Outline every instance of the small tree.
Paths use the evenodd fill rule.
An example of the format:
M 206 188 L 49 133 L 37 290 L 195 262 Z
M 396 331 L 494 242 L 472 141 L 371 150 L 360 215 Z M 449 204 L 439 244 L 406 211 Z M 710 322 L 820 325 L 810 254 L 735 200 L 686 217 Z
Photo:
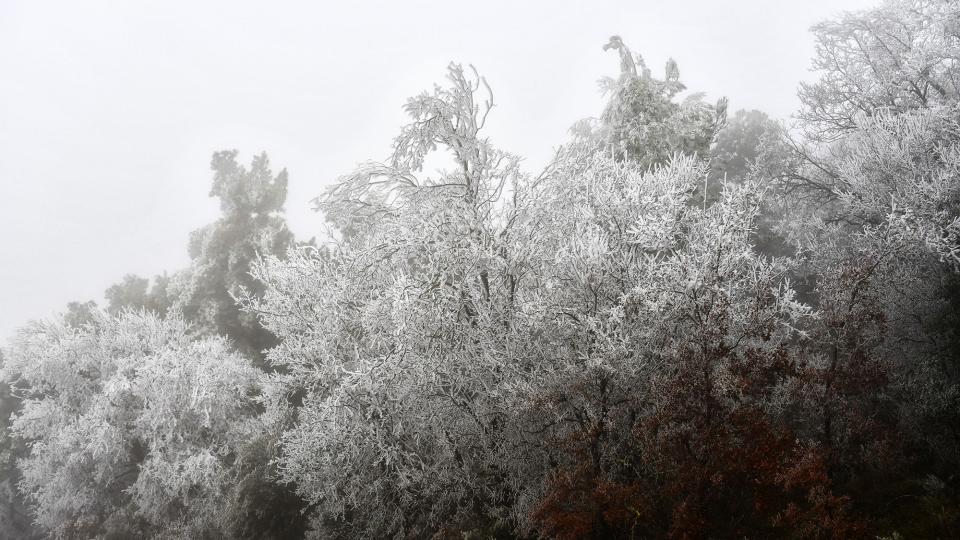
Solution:
M 633 54 L 619 36 L 613 36 L 603 48 L 619 51 L 622 73 L 616 78 L 601 79 L 601 87 L 610 98 L 599 120 L 588 119 L 577 124 L 573 130 L 574 134 L 613 156 L 617 160 L 629 159 L 635 162 L 643 169 L 669 161 L 675 152 L 702 157 L 707 156 L 715 135 L 726 119 L 726 98 L 722 99 L 714 106 L 704 103 L 701 94 L 690 94 L 680 103 L 674 99 L 687 88 L 680 82 L 677 64 L 672 59 L 667 62 L 663 79 L 654 78 L 641 56 Z
M 108 303 L 106 310 L 112 315 L 118 315 L 124 310 L 145 310 L 154 312 L 161 316 L 165 316 L 172 303 L 169 289 L 170 279 L 166 274 L 154 277 L 152 286 L 148 280 L 128 273 L 121 283 L 114 284 L 105 291 L 105 297 Z
M 194 537 L 227 529 L 223 521 L 231 494 L 236 488 L 234 478 L 240 446 L 263 430 L 256 417 L 260 375 L 243 359 L 228 352 L 223 339 L 189 340 L 182 320 L 173 316 L 162 321 L 152 315 L 127 313 L 115 319 L 99 315 L 95 325 L 79 329 L 67 327 L 62 321 L 35 323 L 21 330 L 10 345 L 2 373 L 4 381 L 15 382 L 24 399 L 21 411 L 14 415 L 11 429 L 14 436 L 29 443 L 30 452 L 20 463 L 22 489 L 36 509 L 36 522 L 52 535 L 86 538 L 100 535 Z

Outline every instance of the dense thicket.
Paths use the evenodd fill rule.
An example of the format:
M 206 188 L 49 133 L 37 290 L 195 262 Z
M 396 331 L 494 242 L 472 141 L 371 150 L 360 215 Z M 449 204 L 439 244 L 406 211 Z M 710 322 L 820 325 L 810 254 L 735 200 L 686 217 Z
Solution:
M 445 84 L 413 98 L 388 160 L 364 163 L 315 199 L 333 231 L 321 245 L 295 243 L 282 218 L 287 176 L 272 174 L 263 155 L 246 170 L 231 151 L 214 155 L 214 196 L 220 197 L 223 217 L 191 238 L 192 268 L 152 283 L 132 275 L 108 291 L 106 313 L 91 303 L 72 303 L 63 318 L 24 326 L 4 351 L 2 375 L 12 395 L 4 398 L 3 466 L 25 500 L 4 483 L 4 532 L 26 535 L 28 513 L 40 533 L 58 537 L 311 538 L 714 538 L 951 538 L 960 536 L 960 126 L 960 6 L 944 0 L 899 0 L 815 26 L 817 81 L 801 86 L 798 124 L 789 130 L 757 110 L 728 114 L 725 98 L 712 105 L 685 91 L 676 62 L 668 61 L 661 77 L 616 36 L 604 47 L 619 53 L 620 73 L 602 83 L 609 100 L 600 117 L 579 122 L 549 165 L 536 176 L 484 135 L 494 95 L 478 72 L 451 63 Z M 427 174 L 422 166 L 435 152 L 448 156 L 449 169 Z

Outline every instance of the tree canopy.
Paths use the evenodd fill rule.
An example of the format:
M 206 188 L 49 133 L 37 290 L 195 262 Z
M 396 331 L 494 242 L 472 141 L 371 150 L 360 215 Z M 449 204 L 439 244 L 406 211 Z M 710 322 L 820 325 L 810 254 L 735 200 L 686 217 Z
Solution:
M 545 169 L 534 172 L 488 136 L 488 122 L 497 122 L 493 91 L 476 68 L 450 63 L 444 83 L 409 99 L 389 156 L 342 175 L 313 201 L 332 232 L 320 242 L 297 243 L 284 221 L 287 171 L 274 174 L 264 154 L 243 167 L 235 150 L 213 154 L 211 195 L 220 201 L 221 217 L 190 236 L 190 268 L 150 280 L 130 275 L 106 292 L 106 309 L 74 301 L 59 318 L 27 324 L 3 350 L 0 374 L 0 468 L 9 478 L 0 484 L 0 534 L 72 538 L 950 538 L 960 535 L 960 166 L 960 95 L 957 91 L 960 7 L 946 0 L 894 0 L 814 26 L 816 81 L 800 84 L 801 107 L 794 125 L 781 124 L 759 111 L 728 112 L 725 97 L 711 104 L 682 84 L 676 62 L 668 60 L 661 79 L 616 35 L 603 48 L 619 55 L 619 74 L 601 82 L 607 101 L 599 116 L 578 122 Z M 426 170 L 439 154 L 447 168 Z

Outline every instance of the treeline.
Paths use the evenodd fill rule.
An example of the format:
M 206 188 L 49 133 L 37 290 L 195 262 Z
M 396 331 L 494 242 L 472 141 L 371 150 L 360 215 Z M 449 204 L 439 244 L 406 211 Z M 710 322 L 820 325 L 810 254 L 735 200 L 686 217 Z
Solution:
M 107 306 L 76 302 L 57 320 L 29 323 L 3 349 L 3 468 L 1 536 L 79 538 L 619 538 L 955 538 L 960 536 L 960 33 L 960 4 L 944 0 L 897 0 L 815 26 L 817 81 L 801 85 L 797 125 L 788 130 L 755 110 L 728 115 L 726 100 L 708 104 L 681 83 L 676 62 L 654 71 L 616 36 L 605 46 L 620 55 L 620 74 L 602 82 L 608 100 L 601 117 L 580 122 L 548 166 L 536 176 L 483 135 L 494 95 L 478 73 L 451 64 L 446 83 L 407 101 L 410 122 L 401 128 L 388 161 L 365 163 L 314 200 L 333 231 L 324 242 L 297 243 L 282 219 L 287 174 L 273 175 L 264 155 L 243 168 L 232 151 L 214 154 L 212 195 L 221 199 L 222 218 L 190 236 L 191 267 L 150 281 L 133 275 L 106 291 Z M 424 173 L 422 164 L 435 151 L 449 156 L 450 169 Z

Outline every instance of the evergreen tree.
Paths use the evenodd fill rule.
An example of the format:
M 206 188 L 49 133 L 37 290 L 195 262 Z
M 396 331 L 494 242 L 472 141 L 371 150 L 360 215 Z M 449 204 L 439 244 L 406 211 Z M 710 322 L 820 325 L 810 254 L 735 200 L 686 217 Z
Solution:
M 214 154 L 211 164 L 214 175 L 210 196 L 220 199 L 221 217 L 213 223 L 192 233 L 189 241 L 190 267 L 176 277 L 174 306 L 182 311 L 186 319 L 203 333 L 226 336 L 239 351 L 259 364 L 265 350 L 277 345 L 276 337 L 261 326 L 256 316 L 242 311 L 236 306 L 235 297 L 241 294 L 261 295 L 263 290 L 262 284 L 250 275 L 251 265 L 258 257 L 273 256 L 282 258 L 294 243 L 293 235 L 287 227 L 282 213 L 287 191 L 287 174 L 285 170 L 275 175 L 271 172 L 268 158 L 264 153 L 254 158 L 249 169 L 237 163 L 237 151 L 223 151 Z

